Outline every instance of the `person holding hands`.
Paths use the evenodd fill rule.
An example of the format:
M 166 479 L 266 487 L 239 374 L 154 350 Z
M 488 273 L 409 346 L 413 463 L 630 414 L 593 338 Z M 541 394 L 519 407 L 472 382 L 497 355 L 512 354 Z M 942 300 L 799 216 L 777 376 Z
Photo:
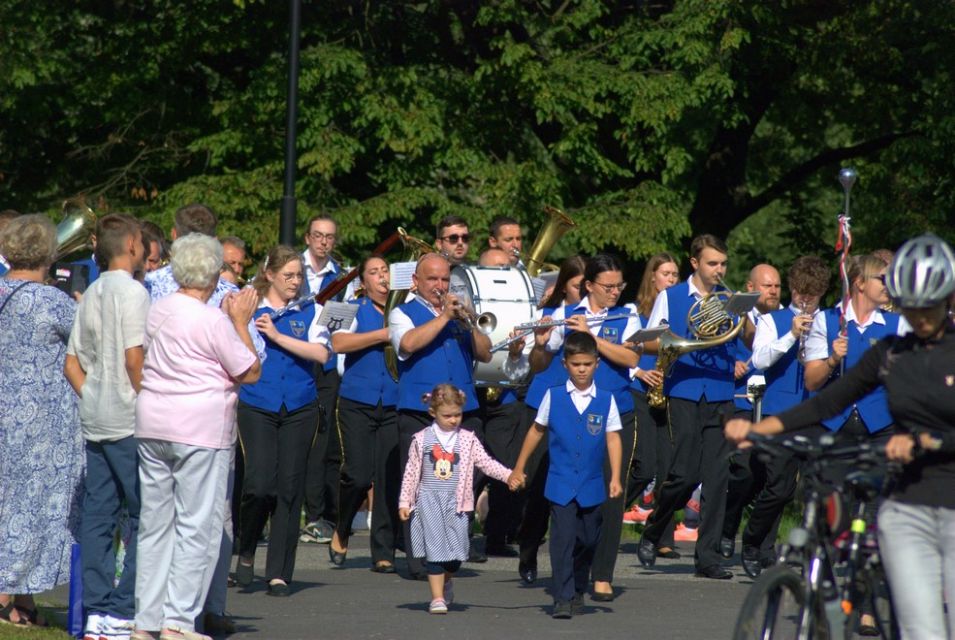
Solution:
M 563 350 L 563 362 L 570 376 L 566 383 L 552 387 L 546 391 L 533 426 L 528 432 L 509 485 L 513 490 L 523 484 L 525 464 L 546 434 L 550 460 L 544 494 L 551 504 L 550 549 L 554 599 L 553 618 L 566 619 L 583 612 L 583 594 L 587 589 L 593 560 L 600 533 L 602 516 L 601 507 L 605 500 L 623 496 L 620 478 L 622 460 L 621 421 L 613 394 L 594 385 L 594 374 L 599 362 L 596 338 L 587 331 L 575 331 L 567 335 Z M 609 458 L 609 484 L 604 475 L 604 463 Z

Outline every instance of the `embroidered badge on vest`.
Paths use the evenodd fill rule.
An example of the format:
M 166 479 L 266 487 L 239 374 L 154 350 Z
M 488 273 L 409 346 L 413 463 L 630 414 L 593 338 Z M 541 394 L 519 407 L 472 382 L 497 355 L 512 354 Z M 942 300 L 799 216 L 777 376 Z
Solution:
M 618 329 L 614 327 L 601 326 L 600 336 L 604 339 L 616 343 L 618 335 Z
M 877 338 L 870 338 L 869 341 L 870 348 L 871 347 L 875 346 L 878 343 L 879 339 Z
M 300 320 L 290 320 L 289 322 L 292 332 L 295 337 L 300 338 L 305 334 L 306 330 L 306 326 L 304 322 Z
M 434 476 L 440 480 L 447 480 L 451 478 L 453 474 L 453 465 L 459 461 L 459 457 L 456 453 L 444 451 L 440 444 L 434 444 L 430 452 L 430 456 L 434 467 Z
M 600 433 L 603 427 L 603 415 L 597 414 L 588 414 L 586 418 L 586 423 L 588 431 L 591 435 L 596 435 Z

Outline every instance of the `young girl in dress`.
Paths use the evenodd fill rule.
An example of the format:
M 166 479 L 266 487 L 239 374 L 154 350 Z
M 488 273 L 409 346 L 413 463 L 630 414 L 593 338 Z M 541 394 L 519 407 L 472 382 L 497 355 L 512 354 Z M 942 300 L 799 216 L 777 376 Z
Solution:
M 440 384 L 422 398 L 435 422 L 415 435 L 409 453 L 399 500 L 399 516 L 404 521 L 410 520 L 412 557 L 425 557 L 431 594 L 429 613 L 445 614 L 453 600 L 452 576 L 468 556 L 469 512 L 474 511 L 473 479 L 475 466 L 492 478 L 505 482 L 511 481 L 512 472 L 489 455 L 472 432 L 459 429 L 466 395 L 452 384 Z

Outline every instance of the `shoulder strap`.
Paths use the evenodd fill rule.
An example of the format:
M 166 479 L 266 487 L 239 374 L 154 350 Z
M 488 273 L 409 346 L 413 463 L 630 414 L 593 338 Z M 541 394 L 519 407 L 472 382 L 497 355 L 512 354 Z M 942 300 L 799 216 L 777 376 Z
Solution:
M 7 304 L 13 296 L 15 294 L 22 288 L 32 281 L 24 281 L 16 287 L 13 290 L 7 298 L 3 302 L 0 306 L 0 315 L 1 315 Z

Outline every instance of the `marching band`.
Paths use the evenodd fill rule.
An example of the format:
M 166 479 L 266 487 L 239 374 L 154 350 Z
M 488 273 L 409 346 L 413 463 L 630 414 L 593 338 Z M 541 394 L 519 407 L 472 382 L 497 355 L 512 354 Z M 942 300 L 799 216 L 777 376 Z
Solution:
M 594 601 L 614 600 L 613 575 L 628 506 L 652 508 L 637 549 L 637 560 L 649 569 L 660 559 L 679 558 L 672 539 L 675 516 L 701 484 L 703 509 L 693 553 L 697 577 L 719 580 L 733 577 L 720 560 L 734 556 L 743 508 L 753 507 L 742 535 L 741 558 L 745 572 L 754 578 L 777 560 L 773 542 L 782 512 L 795 493 L 797 466 L 791 458 L 760 459 L 732 453 L 723 427 L 732 416 L 753 421 L 782 414 L 845 375 L 879 339 L 912 331 L 904 316 L 886 310 L 888 262 L 874 255 L 853 256 L 846 266 L 848 296 L 832 309 L 821 308 L 831 269 L 817 256 L 801 256 L 788 269 L 789 304 L 780 304 L 780 274 L 770 265 L 755 265 L 750 275 L 748 304 L 723 283 L 730 257 L 723 239 L 701 234 L 690 243 L 690 277 L 679 280 L 679 257 L 664 253 L 649 259 L 637 292 L 628 289 L 621 261 L 613 255 L 572 256 L 542 275 L 543 260 L 572 222 L 557 211 L 527 253 L 520 221 L 506 216 L 493 221 L 478 264 L 466 263 L 472 237 L 466 220 L 451 215 L 438 222 L 433 244 L 400 237 L 412 250 L 411 286 L 393 289 L 395 276 L 385 254 L 366 255 L 342 287 L 348 269 L 334 255 L 339 226 L 330 216 L 315 216 L 307 225 L 304 251 L 282 246 L 273 247 L 250 285 L 260 301 L 247 326 L 262 368 L 260 379 L 239 389 L 237 415 L 239 443 L 235 484 L 238 526 L 237 582 L 245 587 L 253 581 L 252 557 L 267 520 L 271 524 L 265 576 L 270 596 L 288 596 L 298 541 L 328 543 L 329 562 L 344 565 L 354 518 L 366 501 L 369 505 L 372 572 L 396 573 L 396 551 L 406 551 L 408 578 L 428 579 L 426 563 L 411 554 L 411 530 L 397 517 L 401 480 L 415 436 L 434 422 L 426 399 L 437 386 L 449 384 L 462 392 L 460 428 L 472 432 L 496 461 L 513 469 L 546 394 L 570 384 L 563 350 L 568 336 L 585 332 L 594 338 L 598 356 L 593 381 L 600 393 L 609 392 L 619 415 L 623 478 L 613 478 L 610 460 L 603 459 L 605 479 L 623 483 L 623 492 L 602 502 L 590 577 Z M 536 450 L 507 484 L 476 473 L 473 484 L 475 503 L 486 489 L 489 511 L 484 522 L 485 545 L 470 543 L 469 561 L 480 562 L 490 555 L 518 558 L 516 568 L 524 585 L 537 581 L 537 554 L 548 526 L 545 484 L 553 459 L 545 446 Z M 881 386 L 814 427 L 816 432 L 888 443 L 898 432 Z M 153 303 L 179 290 L 175 264 L 159 267 L 167 251 L 163 237 L 147 229 L 137 258 Z M 241 287 L 246 245 L 237 237 L 224 238 L 222 275 L 209 291 L 214 305 L 236 294 L 226 275 L 231 271 Z M 198 234 L 215 236 L 215 216 L 201 204 L 180 209 L 172 240 Z M 345 320 L 320 319 L 329 300 L 353 307 Z M 12 277 L 18 276 L 18 255 L 9 255 Z

